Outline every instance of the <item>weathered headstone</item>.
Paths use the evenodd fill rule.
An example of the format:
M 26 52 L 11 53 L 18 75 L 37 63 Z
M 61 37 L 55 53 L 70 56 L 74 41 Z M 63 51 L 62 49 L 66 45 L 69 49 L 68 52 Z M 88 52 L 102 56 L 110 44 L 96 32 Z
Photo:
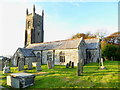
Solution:
M 40 57 L 37 57 L 36 70 L 37 71 L 41 71 L 42 70 L 41 65 L 41 61 Z
M 42 70 L 41 65 L 40 61 L 39 63 L 38 61 L 36 64 L 36 71 L 41 71 Z
M 66 66 L 66 68 L 69 68 L 69 63 L 67 63 Z
M 78 66 L 77 71 L 77 75 L 80 76 L 81 74 L 82 72 L 83 74 L 83 59 L 80 59 L 80 60 L 77 65 Z
M 5 67 L 3 69 L 3 74 L 8 73 L 10 73 L 10 67 L 5 65 Z
M 70 67 L 74 68 L 74 62 L 72 62 L 72 66 Z
M 71 61 L 69 61 L 69 68 L 71 65 Z
M 28 65 L 28 69 L 31 70 L 32 68 L 32 62 L 33 61 L 29 60 Z
M 77 75 L 80 76 L 81 74 L 80 67 L 80 63 L 78 61 L 77 66 Z
M 80 62 L 80 72 L 83 73 L 83 59 L 81 59 Z
M 2 71 L 4 66 L 4 62 L 3 59 L 0 59 L 0 71 Z
M 48 60 L 47 63 L 48 68 L 51 69 L 52 67 L 52 60 Z
M 18 63 L 18 71 L 20 71 L 24 69 L 24 62 L 21 58 L 20 61 Z
M 7 65 L 9 64 L 7 60 L 6 60 L 4 64 L 5 64 L 5 67 L 3 69 L 3 74 L 6 73 L 10 73 L 10 66 Z

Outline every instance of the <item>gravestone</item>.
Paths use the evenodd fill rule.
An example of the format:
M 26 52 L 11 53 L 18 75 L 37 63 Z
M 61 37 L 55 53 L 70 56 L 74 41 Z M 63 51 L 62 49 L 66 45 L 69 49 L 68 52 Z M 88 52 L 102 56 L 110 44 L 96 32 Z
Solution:
M 80 62 L 80 72 L 83 73 L 83 59 L 81 59 Z
M 77 65 L 78 66 L 77 71 L 77 75 L 80 76 L 81 74 L 82 72 L 83 74 L 83 59 L 80 59 L 80 60 Z
M 74 68 L 74 62 L 72 62 L 72 66 L 70 67 Z
M 36 71 L 41 71 L 42 70 L 41 65 L 40 61 L 39 63 L 38 61 L 36 64 Z
M 3 69 L 3 74 L 8 73 L 10 73 L 10 66 L 7 65 L 9 64 L 7 60 L 6 60 L 4 64 L 5 64 L 4 68 Z
M 106 69 L 106 67 L 104 67 L 103 62 L 103 58 L 101 58 L 100 61 L 100 69 Z
M 78 62 L 77 65 L 77 75 L 80 76 L 81 74 L 81 72 L 80 69 L 81 71 L 80 66 L 80 62 Z
M 48 68 L 51 69 L 52 67 L 52 60 L 48 60 L 47 63 Z
M 66 68 L 69 68 L 69 63 L 67 63 L 66 66 Z
M 71 61 L 69 61 L 69 68 L 71 65 Z
M 0 71 L 2 71 L 4 66 L 4 62 L 2 57 L 0 60 Z
M 37 71 L 41 71 L 42 70 L 41 65 L 41 61 L 40 57 L 37 57 L 36 70 Z
M 32 68 L 32 60 L 29 60 L 28 65 L 28 70 L 31 70 Z
M 5 65 L 5 67 L 3 69 L 3 74 L 8 73 L 10 73 L 10 67 Z
M 24 70 L 24 62 L 21 58 L 20 61 L 18 63 L 18 71 Z

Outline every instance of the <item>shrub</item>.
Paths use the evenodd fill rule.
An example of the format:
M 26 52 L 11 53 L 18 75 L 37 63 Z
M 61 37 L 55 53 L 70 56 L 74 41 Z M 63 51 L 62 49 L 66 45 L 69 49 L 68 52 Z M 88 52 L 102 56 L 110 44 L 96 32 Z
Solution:
M 113 60 L 119 60 L 120 56 L 120 47 L 112 44 L 106 44 L 102 49 L 102 56 L 106 58 L 106 59 Z

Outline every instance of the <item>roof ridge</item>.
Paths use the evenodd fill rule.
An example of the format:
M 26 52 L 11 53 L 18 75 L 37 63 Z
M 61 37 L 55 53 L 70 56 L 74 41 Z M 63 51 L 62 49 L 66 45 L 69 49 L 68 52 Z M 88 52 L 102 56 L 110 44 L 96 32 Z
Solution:
M 95 39 L 100 39 L 98 38 L 87 38 L 89 39 L 85 39 L 83 40 Z
M 69 39 L 63 40 L 53 41 L 40 43 L 34 43 L 29 45 L 32 45 L 40 44 L 51 43 L 56 42 L 67 41 L 80 39 L 82 38 L 76 38 L 74 39 Z

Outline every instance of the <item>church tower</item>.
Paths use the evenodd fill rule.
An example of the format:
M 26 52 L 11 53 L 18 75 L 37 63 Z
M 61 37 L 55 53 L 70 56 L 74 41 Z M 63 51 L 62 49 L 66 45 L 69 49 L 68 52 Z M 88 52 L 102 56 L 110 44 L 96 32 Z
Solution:
M 35 4 L 33 7 L 33 12 L 29 14 L 28 9 L 26 9 L 26 21 L 25 36 L 25 47 L 29 45 L 29 44 L 36 43 L 40 43 L 44 41 L 44 32 L 43 28 L 44 18 L 44 12 L 42 9 L 42 15 L 40 15 L 36 13 L 35 12 Z

